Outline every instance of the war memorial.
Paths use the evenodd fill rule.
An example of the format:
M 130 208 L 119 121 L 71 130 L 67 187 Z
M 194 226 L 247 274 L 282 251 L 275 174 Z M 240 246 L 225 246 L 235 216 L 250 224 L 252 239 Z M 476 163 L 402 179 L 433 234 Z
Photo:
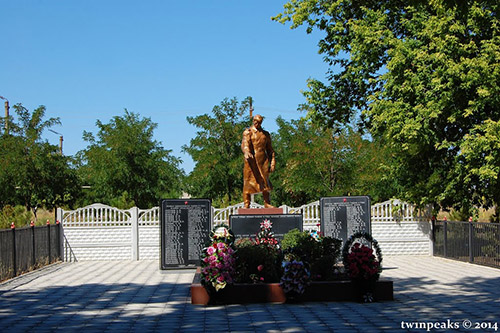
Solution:
M 230 210 L 220 211 L 216 220 L 210 199 L 164 199 L 156 209 L 140 211 L 137 207 L 124 212 L 101 204 L 72 211 L 58 211 L 61 224 L 47 228 L 53 239 L 65 239 L 51 254 L 64 260 L 33 272 L 0 283 L 0 330 L 5 331 L 166 331 L 303 332 L 334 331 L 345 332 L 498 330 L 499 269 L 440 258 L 444 231 L 444 256 L 452 254 L 453 248 L 446 240 L 446 231 L 454 226 L 421 220 L 413 221 L 416 213 L 406 206 L 407 213 L 393 217 L 389 205 L 371 205 L 369 196 L 322 197 L 313 205 L 295 209 L 288 207 L 272 207 L 269 200 L 272 188 L 267 176 L 274 167 L 274 156 L 268 135 L 260 132 L 261 117 L 244 135 L 242 149 L 246 162 L 243 204 Z M 263 193 L 264 206 L 256 205 L 251 198 L 256 193 Z M 387 239 L 387 235 L 401 234 L 403 230 L 414 238 Z M 263 135 L 254 142 L 252 138 L 256 132 Z M 473 261 L 480 262 L 481 257 L 470 254 Z M 382 235 L 380 244 L 372 234 Z M 382 261 L 382 248 L 388 253 Z

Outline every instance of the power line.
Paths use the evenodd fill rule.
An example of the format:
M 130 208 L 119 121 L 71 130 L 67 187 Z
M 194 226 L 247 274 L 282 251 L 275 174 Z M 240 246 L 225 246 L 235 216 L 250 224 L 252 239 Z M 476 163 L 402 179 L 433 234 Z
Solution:
M 254 106 L 254 110 L 262 110 L 273 111 L 283 113 L 296 113 L 302 112 L 298 110 L 291 111 L 293 110 L 287 110 L 270 107 L 264 106 Z

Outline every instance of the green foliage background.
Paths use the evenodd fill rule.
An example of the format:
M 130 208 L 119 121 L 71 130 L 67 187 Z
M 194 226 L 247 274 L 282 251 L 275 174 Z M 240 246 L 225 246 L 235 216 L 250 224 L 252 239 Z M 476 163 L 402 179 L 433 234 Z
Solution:
M 76 172 L 72 164 L 72 158 L 61 155 L 57 146 L 48 143 L 41 138 L 43 131 L 60 122 L 58 118 L 51 118 L 44 121 L 45 107 L 41 106 L 31 112 L 20 104 L 16 104 L 13 108 L 17 117 L 17 122 L 11 117 L 8 128 L 0 138 L 0 159 L 2 163 L 0 170 L 0 209 L 6 206 L 12 206 L 23 205 L 28 212 L 32 210 L 36 213 L 37 207 L 46 207 L 50 209 L 62 205 L 70 205 L 74 203 L 79 195 L 80 189 Z M 5 118 L 2 118 L 2 128 L 5 124 Z
M 236 98 L 225 99 L 218 105 L 213 108 L 211 114 L 205 114 L 194 117 L 188 117 L 187 121 L 198 129 L 196 137 L 190 140 L 190 145 L 183 145 L 183 151 L 189 154 L 196 163 L 194 169 L 186 178 L 185 185 L 188 193 L 195 197 L 206 198 L 211 198 L 213 206 L 222 206 L 242 202 L 243 173 L 243 156 L 240 148 L 243 130 L 251 123 L 248 115 L 251 97 L 247 97 L 240 104 Z
M 309 89 L 305 94 L 310 118 L 334 128 L 353 121 L 361 114 L 361 123 L 374 137 L 384 139 L 394 157 L 386 164 L 392 178 L 400 187 L 400 197 L 414 203 L 473 210 L 475 206 L 491 207 L 500 203 L 500 122 L 500 90 L 500 39 L 499 2 L 495 0 L 471 1 L 438 0 L 428 1 L 353 1 L 293 0 L 285 4 L 284 11 L 273 19 L 283 23 L 290 22 L 293 29 L 304 24 L 309 32 L 315 29 L 325 32 L 325 37 L 318 42 L 320 51 L 331 66 L 327 84 L 314 79 L 309 81 Z
M 142 208 L 148 208 L 158 205 L 161 198 L 175 198 L 181 196 L 181 184 L 183 173 L 179 168 L 180 159 L 171 156 L 171 151 L 164 149 L 154 138 L 153 133 L 157 125 L 149 118 L 143 118 L 125 109 L 124 116 L 114 116 L 109 123 L 104 123 L 98 120 L 96 124 L 99 129 L 96 137 L 92 133 L 84 132 L 84 139 L 90 144 L 86 149 L 78 153 L 79 165 L 79 173 L 83 183 L 91 186 L 84 199 L 86 204 L 98 202 L 123 208 L 134 206 Z
M 298 107 L 307 112 L 303 118 L 287 121 L 278 117 L 278 132 L 271 133 L 277 161 L 276 171 L 271 177 L 274 186 L 272 204 L 298 206 L 325 196 L 348 195 L 368 195 L 376 202 L 395 197 L 420 205 L 433 204 L 435 208 L 453 208 L 463 216 L 472 216 L 480 208 L 496 207 L 498 221 L 500 197 L 500 3 L 496 0 L 436 0 L 426 1 L 376 0 L 292 0 L 285 4 L 283 12 L 272 19 L 295 28 L 305 26 L 308 32 L 319 30 L 325 34 L 318 42 L 318 48 L 329 68 L 326 83 L 311 78 L 304 93 L 307 103 Z M 155 122 L 126 110 L 123 115 L 114 117 L 107 123 L 97 120 L 98 133 L 84 132 L 83 138 L 89 145 L 74 158 L 58 154 L 58 147 L 42 140 L 42 133 L 61 122 L 58 118 L 44 119 L 45 107 L 41 106 L 31 112 L 20 104 L 13 106 L 16 117 L 8 119 L 9 127 L 0 138 L 0 208 L 22 206 L 28 211 L 41 207 L 78 206 L 98 202 L 125 208 L 135 205 L 144 208 L 156 206 L 161 197 L 179 197 L 184 190 L 194 197 L 210 198 L 216 207 L 241 202 L 243 157 L 240 148 L 242 131 L 251 123 L 247 115 L 251 101 L 249 97 L 241 101 L 226 98 L 206 114 L 187 118 L 188 123 L 199 129 L 196 136 L 182 148 L 195 160 L 195 168 L 187 177 L 180 168 L 181 161 L 154 139 Z M 6 119 L 1 117 L 0 124 L 4 129 Z

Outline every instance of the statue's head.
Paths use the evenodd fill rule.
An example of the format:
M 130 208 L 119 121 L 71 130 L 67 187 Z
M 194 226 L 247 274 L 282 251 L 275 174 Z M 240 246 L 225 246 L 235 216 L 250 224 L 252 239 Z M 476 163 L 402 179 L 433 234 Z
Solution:
M 261 126 L 263 119 L 264 118 L 260 115 L 255 115 L 253 118 L 253 124 L 255 128 L 259 129 Z

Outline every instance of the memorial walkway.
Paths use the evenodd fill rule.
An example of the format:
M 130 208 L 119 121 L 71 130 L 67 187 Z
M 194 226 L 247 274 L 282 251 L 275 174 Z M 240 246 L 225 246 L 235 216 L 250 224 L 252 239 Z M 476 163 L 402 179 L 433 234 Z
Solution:
M 395 301 L 366 304 L 347 302 L 334 303 L 266 304 L 233 305 L 208 307 L 191 305 L 189 287 L 194 275 L 194 270 L 160 271 L 158 261 L 81 262 L 56 264 L 0 284 L 0 332 L 229 332 L 359 332 L 407 331 L 418 332 L 437 331 L 478 331 L 475 326 L 491 327 L 486 331 L 495 331 L 495 327 L 500 325 L 500 269 L 492 268 L 427 256 L 385 256 L 383 278 L 393 279 Z M 442 329 L 435 330 L 436 325 Z

